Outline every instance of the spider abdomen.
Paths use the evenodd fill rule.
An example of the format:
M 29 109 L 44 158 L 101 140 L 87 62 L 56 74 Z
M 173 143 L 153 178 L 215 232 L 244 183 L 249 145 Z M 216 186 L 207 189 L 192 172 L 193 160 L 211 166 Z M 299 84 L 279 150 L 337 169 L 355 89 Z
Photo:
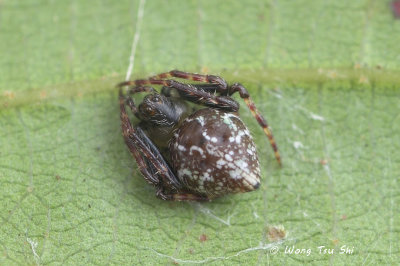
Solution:
M 256 148 L 249 131 L 239 117 L 234 113 L 230 113 L 210 108 L 206 108 L 197 111 L 191 115 L 186 119 L 175 133 L 170 143 L 170 152 L 172 165 L 179 180 L 189 189 L 194 192 L 211 198 L 215 198 L 230 193 L 245 192 L 254 190 L 258 188 L 260 184 L 260 171 Z

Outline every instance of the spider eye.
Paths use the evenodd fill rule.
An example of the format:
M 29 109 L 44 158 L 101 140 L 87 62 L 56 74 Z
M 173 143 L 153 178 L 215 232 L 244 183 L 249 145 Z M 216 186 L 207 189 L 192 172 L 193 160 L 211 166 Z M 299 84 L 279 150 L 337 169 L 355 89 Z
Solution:
M 146 112 L 151 114 L 152 112 L 153 114 L 153 108 L 149 106 L 148 105 L 145 109 Z
M 162 99 L 158 96 L 154 96 L 153 98 L 152 96 L 152 101 L 155 102 L 160 102 L 161 100 Z
M 141 104 L 139 107 L 139 112 L 146 117 L 149 116 L 150 116 L 154 115 L 155 111 L 153 107 L 151 105 L 145 104 Z

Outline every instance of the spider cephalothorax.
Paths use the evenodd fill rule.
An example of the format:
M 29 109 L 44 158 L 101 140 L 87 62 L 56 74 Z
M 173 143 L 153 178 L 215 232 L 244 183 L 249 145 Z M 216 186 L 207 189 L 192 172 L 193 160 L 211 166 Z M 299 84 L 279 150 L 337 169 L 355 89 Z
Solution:
M 127 81 L 119 84 L 120 90 L 120 107 L 123 136 L 129 149 L 136 160 L 145 180 L 157 188 L 156 195 L 162 199 L 183 201 L 187 200 L 200 201 L 210 200 L 229 193 L 247 192 L 257 189 L 260 185 L 260 168 L 255 145 L 248 130 L 238 115 L 239 104 L 229 96 L 236 92 L 239 93 L 265 132 L 275 153 L 276 160 L 281 164 L 279 153 L 273 137 L 264 118 L 259 114 L 246 89 L 240 84 L 236 83 L 230 86 L 219 76 L 194 74 L 175 70 L 142 80 Z M 140 92 L 149 92 L 138 107 L 134 104 L 131 95 Z M 131 123 L 126 111 L 126 104 L 140 121 L 134 128 Z M 171 77 L 191 80 L 204 83 L 194 84 L 185 84 L 169 78 Z M 187 101 L 207 107 L 197 110 L 189 105 Z M 162 85 L 161 95 L 148 85 Z M 131 86 L 125 95 L 121 88 L 125 86 Z

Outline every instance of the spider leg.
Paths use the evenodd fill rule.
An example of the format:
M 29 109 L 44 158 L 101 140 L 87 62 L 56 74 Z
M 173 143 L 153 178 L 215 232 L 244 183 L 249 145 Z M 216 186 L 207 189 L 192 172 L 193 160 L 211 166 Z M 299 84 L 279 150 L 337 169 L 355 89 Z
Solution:
M 164 200 L 185 201 L 209 201 L 209 197 L 201 196 L 185 192 L 181 184 L 157 148 L 147 136 L 140 127 L 133 127 L 126 112 L 125 104 L 127 104 L 134 113 L 136 108 L 131 97 L 124 98 L 121 89 L 119 99 L 120 107 L 121 125 L 124 139 L 131 153 L 137 162 L 140 171 L 147 182 L 157 188 L 156 196 Z
M 151 157 L 145 156 L 146 160 L 148 163 L 149 168 L 154 176 L 159 176 L 160 184 L 161 185 L 166 185 L 170 188 L 172 185 L 173 190 L 182 190 L 182 185 L 174 174 L 166 161 L 157 148 L 140 127 L 135 127 L 136 133 L 139 139 L 143 140 L 143 142 L 148 148 L 151 153 L 154 154 L 158 161 L 153 162 Z M 168 171 L 164 172 L 162 168 L 161 170 L 159 166 L 160 165 Z M 145 154 L 145 152 L 142 153 Z
M 227 92 L 228 86 L 225 80 L 219 76 L 209 75 L 200 74 L 185 72 L 177 70 L 172 70 L 172 71 L 161 73 L 157 75 L 151 77 L 148 79 L 167 79 L 172 77 L 177 78 L 195 81 L 203 82 L 212 84 L 216 84 L 222 90 L 226 90 Z
M 142 80 L 126 81 L 117 85 L 120 87 L 128 85 L 144 86 L 145 85 L 160 85 L 176 89 L 179 93 L 181 97 L 189 101 L 199 104 L 218 109 L 224 110 L 230 112 L 235 112 L 239 110 L 239 104 L 233 99 L 229 96 L 218 96 L 210 93 L 206 91 L 200 90 L 194 86 L 190 84 L 186 84 L 173 80 L 151 79 L 144 79 Z M 218 91 L 223 90 L 219 84 L 218 86 Z
M 133 100 L 132 97 L 129 96 L 128 98 L 127 96 L 125 100 L 126 106 L 127 104 L 133 114 L 137 117 L 138 117 L 138 111 L 136 105 L 135 105 Z
M 238 83 L 236 83 L 231 86 L 230 87 L 229 91 L 229 95 L 231 95 L 237 92 L 238 92 L 240 96 L 244 101 L 250 110 L 252 114 L 256 119 L 259 125 L 262 127 L 265 134 L 268 138 L 271 146 L 274 152 L 276 159 L 281 167 L 282 165 L 281 158 L 275 141 L 271 130 L 268 125 L 267 122 L 258 110 L 250 97 L 250 95 L 247 90 L 244 86 Z
M 190 84 L 190 86 L 194 87 L 199 90 L 201 90 L 207 92 L 211 94 L 215 94 L 219 93 L 219 85 L 217 84 L 212 84 L 206 83 L 204 84 Z M 161 94 L 167 97 L 175 97 L 180 96 L 178 91 L 175 89 L 171 87 L 163 86 L 161 89 Z M 220 92 L 219 96 L 226 96 L 227 94 L 221 94 Z M 227 89 L 226 92 L 228 92 Z M 225 89 L 224 92 L 225 93 Z
M 188 193 L 182 193 L 166 194 L 163 190 L 163 188 L 158 188 L 156 192 L 156 196 L 163 200 L 180 201 L 202 201 L 202 202 L 206 201 L 210 201 L 211 199 L 206 196 L 199 196 L 194 194 Z

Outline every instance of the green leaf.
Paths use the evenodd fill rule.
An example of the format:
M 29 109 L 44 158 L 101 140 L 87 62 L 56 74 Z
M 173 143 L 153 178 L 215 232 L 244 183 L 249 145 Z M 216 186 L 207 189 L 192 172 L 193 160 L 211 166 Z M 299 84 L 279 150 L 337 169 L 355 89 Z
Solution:
M 143 17 L 138 16 L 139 1 L 65 1 L 37 0 L 19 1 L 3 0 L 0 4 L 0 202 L 0 264 L 178 264 L 292 264 L 310 262 L 318 264 L 396 264 L 400 258 L 399 232 L 400 114 L 400 21 L 393 18 L 389 1 L 230 1 L 144 1 Z M 132 79 L 172 69 L 220 74 L 230 82 L 241 82 L 248 88 L 258 107 L 271 125 L 283 159 L 283 169 L 278 167 L 267 140 L 243 103 L 241 115 L 255 137 L 262 168 L 262 187 L 254 192 L 229 196 L 207 203 L 164 202 L 156 198 L 154 189 L 143 180 L 121 137 L 116 85 L 126 77 L 134 34 L 138 37 Z M 324 248 L 334 250 L 334 254 L 323 254 Z M 341 248 L 348 249 L 348 254 L 340 254 Z M 140 19 L 141 31 L 136 30 Z

